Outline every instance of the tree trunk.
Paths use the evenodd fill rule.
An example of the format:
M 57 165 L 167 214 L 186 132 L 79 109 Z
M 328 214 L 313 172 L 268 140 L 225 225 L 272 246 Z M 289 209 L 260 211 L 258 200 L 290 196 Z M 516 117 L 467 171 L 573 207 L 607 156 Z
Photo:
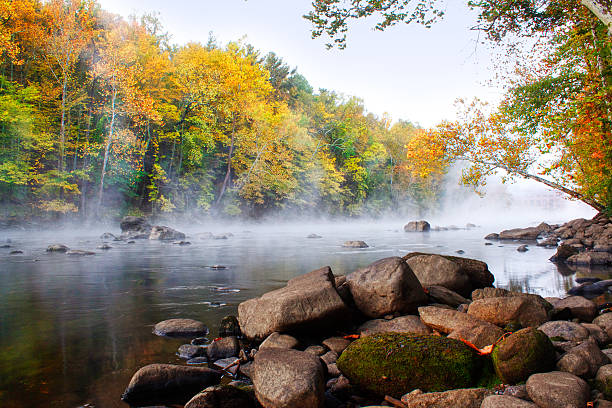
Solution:
M 62 91 L 61 110 L 61 115 L 60 138 L 60 154 L 58 162 L 58 169 L 60 172 L 63 171 L 64 154 L 65 132 L 65 106 L 66 102 L 67 82 L 67 76 L 64 74 Z
M 608 34 L 612 37 L 612 2 L 609 0 L 581 0 L 581 4 L 589 9 L 608 29 Z
M 114 132 L 114 125 L 116 112 L 115 111 L 115 104 L 117 92 L 115 88 L 113 91 L 111 106 L 111 121 L 108 140 L 106 144 L 101 175 L 100 186 L 98 198 L 97 209 L 96 213 L 99 215 L 102 202 L 103 198 L 104 182 L 107 164 L 111 145 L 113 140 Z
M 235 132 L 236 127 L 235 120 L 235 114 L 232 120 L 232 130 L 228 160 L 226 173 L 219 196 L 217 200 L 217 205 L 220 203 L 227 188 L 231 180 L 231 169 L 232 157 L 234 148 Z

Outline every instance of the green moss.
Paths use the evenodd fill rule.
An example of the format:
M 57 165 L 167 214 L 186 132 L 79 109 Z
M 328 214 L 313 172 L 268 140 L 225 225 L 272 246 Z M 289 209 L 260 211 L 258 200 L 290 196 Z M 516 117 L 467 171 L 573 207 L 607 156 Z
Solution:
M 494 367 L 499 378 L 506 384 L 515 384 L 526 379 L 532 374 L 551 370 L 555 364 L 556 354 L 552 343 L 546 334 L 534 328 L 527 328 L 514 333 L 496 345 L 491 356 Z
M 480 374 L 476 382 L 476 388 L 482 388 L 493 389 L 503 383 L 495 371 L 495 369 L 491 358 L 481 358 L 481 365 Z
M 469 387 L 474 385 L 480 368 L 480 359 L 473 351 L 460 341 L 437 336 L 415 335 L 396 333 L 383 333 L 362 338 L 352 343 L 342 354 L 337 362 L 338 368 L 348 377 L 352 384 L 379 395 L 390 395 L 397 398 L 417 388 L 427 392 Z

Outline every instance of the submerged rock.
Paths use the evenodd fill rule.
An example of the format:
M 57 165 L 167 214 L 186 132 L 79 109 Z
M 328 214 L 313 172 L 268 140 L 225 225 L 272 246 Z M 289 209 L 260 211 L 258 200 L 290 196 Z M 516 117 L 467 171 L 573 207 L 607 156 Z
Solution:
M 426 391 L 445 391 L 450 389 L 465 388 L 474 385 L 480 362 L 476 354 L 462 342 L 438 336 L 401 334 L 397 333 L 384 333 L 361 338 L 353 342 L 342 354 L 337 362 L 338 368 L 352 383 L 381 396 L 388 395 L 398 398 L 415 389 Z
M 159 336 L 174 337 L 198 337 L 205 336 L 209 331 L 207 327 L 202 322 L 191 319 L 169 319 L 156 324 L 154 328 L 153 333 Z
M 82 250 L 74 249 L 75 250 L 70 250 L 66 252 L 66 255 L 71 256 L 89 256 L 97 254 L 95 252 Z
M 206 347 L 196 345 L 188 344 L 184 344 L 179 347 L 177 354 L 180 358 L 183 358 L 189 360 L 198 357 L 206 356 Z
M 46 252 L 52 252 L 65 253 L 69 251 L 71 249 L 65 245 L 61 244 L 52 244 L 47 247 Z

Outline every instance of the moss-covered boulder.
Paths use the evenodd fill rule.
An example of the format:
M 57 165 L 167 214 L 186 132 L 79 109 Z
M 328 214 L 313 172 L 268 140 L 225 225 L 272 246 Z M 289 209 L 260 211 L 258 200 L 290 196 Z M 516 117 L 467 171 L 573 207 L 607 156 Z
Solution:
M 416 388 L 426 392 L 433 391 L 443 391 L 460 388 L 469 388 L 476 383 L 481 361 L 475 352 L 460 341 L 437 336 L 394 333 L 381 333 L 356 340 L 343 352 L 337 362 L 337 366 L 352 384 L 379 395 L 388 395 L 398 398 Z
M 531 374 L 549 371 L 554 368 L 556 357 L 554 348 L 552 343 L 546 334 L 541 331 L 534 328 L 527 328 L 516 332 L 500 342 L 495 347 L 492 354 L 492 358 L 496 373 L 504 384 L 514 384 L 527 379 Z

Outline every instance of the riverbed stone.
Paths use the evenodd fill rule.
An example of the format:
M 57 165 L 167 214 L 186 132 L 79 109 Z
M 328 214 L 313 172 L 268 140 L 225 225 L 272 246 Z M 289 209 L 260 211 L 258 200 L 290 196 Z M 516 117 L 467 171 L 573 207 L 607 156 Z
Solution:
M 400 257 L 391 257 L 376 261 L 368 266 L 357 270 L 347 276 L 347 283 L 356 306 L 365 316 L 376 318 L 395 313 L 405 314 L 415 312 L 418 306 L 427 302 L 427 296 L 417 278 L 410 267 Z
M 581 296 L 570 296 L 560 300 L 560 301 L 555 304 L 555 310 L 561 310 L 565 308 L 569 309 L 572 316 L 580 319 L 587 322 L 591 322 L 597 315 L 597 307 L 595 303 Z
M 207 355 L 206 347 L 189 344 L 182 344 L 178 349 L 177 355 L 181 358 L 188 359 L 192 359 L 196 357 L 201 357 Z
M 512 297 L 502 297 L 488 298 L 476 300 L 471 303 L 467 314 L 477 318 L 502 327 L 512 322 L 517 322 L 523 327 L 538 326 L 548 321 L 548 315 L 546 309 L 538 302 L 523 296 L 516 296 Z
M 153 333 L 159 336 L 172 337 L 198 337 L 208 335 L 208 328 L 202 322 L 191 319 L 184 319 L 170 319 L 157 323 L 154 328 Z
M 590 389 L 587 383 L 580 378 L 572 374 L 564 372 L 555 371 L 547 373 L 540 373 L 530 376 L 526 383 L 529 396 L 538 407 L 543 408 L 584 408 L 590 399 Z
M 330 350 L 340 355 L 350 344 L 351 340 L 341 337 L 332 337 L 326 339 L 322 341 L 322 345 L 326 347 Z
M 606 364 L 598 369 L 595 379 L 598 390 L 602 392 L 608 399 L 612 399 L 612 364 Z
M 437 336 L 394 333 L 379 333 L 356 340 L 343 352 L 337 362 L 338 367 L 351 383 L 380 396 L 388 395 L 397 398 L 415 389 L 426 391 L 444 391 L 452 389 L 471 387 L 474 383 L 480 362 L 474 351 L 459 341 Z
M 480 408 L 537 408 L 537 405 L 531 402 L 525 400 L 510 396 L 504 395 L 492 395 L 488 396 L 484 399 Z
M 205 367 L 183 366 L 167 364 L 151 364 L 142 368 L 135 373 L 122 396 L 124 402 L 132 406 L 173 405 L 171 404 L 183 405 L 201 390 L 209 386 L 218 384 L 220 380 L 220 373 Z
M 578 323 L 566 321 L 549 321 L 538 327 L 538 329 L 545 333 L 550 338 L 554 341 L 558 341 L 581 342 L 585 340 L 589 337 L 589 331 Z
M 609 359 L 598 347 L 594 339 L 590 338 L 588 340 L 573 348 L 563 355 L 561 359 L 557 363 L 558 370 L 571 373 L 584 378 L 590 378 L 595 376 L 599 368 L 610 363 Z
M 186 404 L 184 408 L 256 408 L 257 404 L 253 394 L 245 390 L 244 387 L 240 387 L 229 385 L 217 385 L 205 389 L 196 395 Z
M 540 236 L 543 231 L 537 227 L 530 227 L 526 228 L 519 228 L 501 231 L 498 239 L 503 240 L 523 240 L 534 241 Z
M 467 304 L 471 302 L 470 300 L 451 290 L 443 286 L 435 285 L 428 285 L 430 286 L 425 286 L 425 288 L 430 297 L 438 303 L 442 303 L 455 308 L 462 304 Z
M 221 359 L 238 356 L 240 349 L 240 344 L 238 340 L 235 336 L 230 336 L 217 339 L 210 344 L 207 349 L 207 353 L 208 357 L 211 361 L 215 361 Z
M 457 339 L 461 338 L 470 342 L 480 348 L 493 344 L 504 334 L 503 330 L 497 326 L 464 313 L 453 310 L 445 309 L 432 306 L 428 306 L 419 308 L 419 315 L 424 324 L 430 328 L 449 335 L 449 337 Z
M 276 332 L 271 334 L 263 341 L 259 347 L 259 349 L 272 348 L 276 348 L 293 349 L 299 347 L 299 341 L 295 337 L 285 334 Z
M 591 337 L 596 340 L 599 345 L 602 346 L 610 342 L 610 338 L 607 334 L 601 327 L 596 324 L 592 323 L 581 323 L 581 326 L 585 327 L 589 332 Z
M 242 302 L 238 307 L 238 318 L 243 335 L 250 339 L 262 340 L 274 332 L 311 331 L 323 330 L 327 328 L 341 326 L 347 322 L 348 309 L 336 290 L 334 277 L 329 267 L 325 267 L 301 276 L 291 279 L 284 288 L 269 292 L 260 297 Z
M 404 227 L 404 231 L 407 232 L 426 232 L 430 231 L 431 227 L 429 223 L 426 221 L 422 220 L 420 221 L 412 221 L 405 225 Z
M 220 323 L 219 332 L 219 337 L 241 336 L 240 326 L 237 317 L 232 315 L 227 316 L 223 317 Z
M 596 324 L 606 332 L 611 339 L 612 337 L 612 313 L 604 313 L 597 317 L 593 320 L 593 323 Z
M 330 350 L 320 357 L 323 362 L 327 365 L 333 364 L 337 362 L 338 356 L 338 354 L 333 351 Z
M 368 321 L 362 324 L 357 330 L 360 334 L 363 337 L 378 333 L 393 332 L 419 334 L 431 334 L 432 332 L 421 320 L 418 316 L 409 315 L 407 316 L 401 316 L 390 320 L 384 319 L 376 319 Z
M 327 349 L 324 347 L 320 345 L 312 345 L 307 347 L 304 351 L 305 352 L 316 356 L 320 356 L 326 353 Z
M 265 349 L 258 352 L 255 357 L 252 378 L 257 398 L 264 408 L 321 408 L 324 404 L 325 383 L 324 378 L 324 368 L 319 358 L 308 353 L 295 350 L 283 349 Z
M 497 374 L 504 384 L 515 384 L 525 380 L 532 374 L 539 372 L 549 371 L 555 367 L 556 355 L 552 342 L 543 332 L 533 328 L 527 328 L 518 331 L 501 341 L 495 346 L 491 355 L 495 370 Z
M 466 389 L 460 389 L 438 392 L 425 393 L 420 390 L 416 390 L 402 396 L 400 401 L 408 408 L 480 408 L 483 401 L 487 396 L 493 395 L 494 391 L 489 389 L 481 388 L 470 388 Z
M 573 265 L 595 266 L 612 265 L 612 254 L 607 252 L 584 252 L 573 255 L 566 259 L 566 263 Z

